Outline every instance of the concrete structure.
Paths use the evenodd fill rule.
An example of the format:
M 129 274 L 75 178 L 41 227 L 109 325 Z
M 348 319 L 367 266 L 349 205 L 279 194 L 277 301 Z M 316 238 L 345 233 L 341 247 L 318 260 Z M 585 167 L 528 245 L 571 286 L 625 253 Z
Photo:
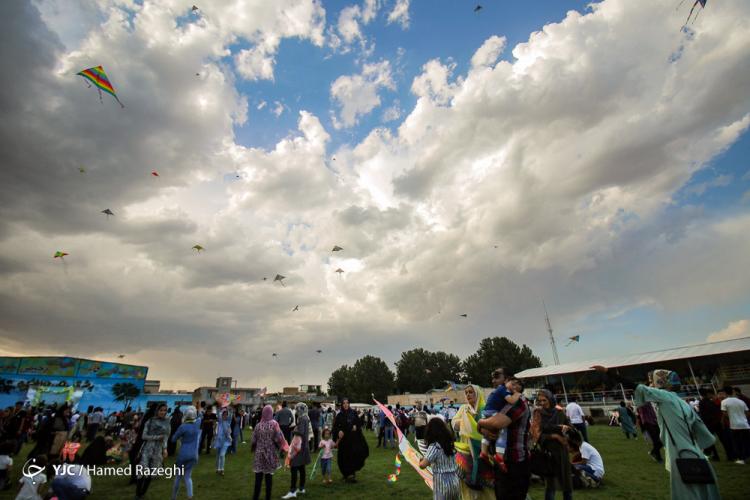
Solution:
M 428 405 L 433 405 L 454 404 L 459 405 L 466 402 L 464 390 L 466 386 L 465 384 L 450 384 L 443 388 L 429 389 L 425 394 L 411 393 L 406 393 L 398 395 L 389 395 L 387 398 L 388 404 L 394 406 L 399 403 L 402 406 L 414 406 L 420 403 Z M 483 388 L 486 397 L 492 392 L 492 388 Z
M 151 394 L 158 393 L 160 388 L 160 381 L 158 380 L 146 380 L 144 384 L 144 387 L 143 392 L 146 394 Z
M 232 404 L 238 405 L 248 412 L 261 404 L 260 388 L 244 388 L 232 387 L 233 380 L 232 377 L 218 377 L 215 386 L 202 386 L 195 389 L 192 393 L 192 402 L 197 405 L 204 401 L 209 404 L 215 404 L 218 397 L 224 393 L 228 393 L 237 398 Z

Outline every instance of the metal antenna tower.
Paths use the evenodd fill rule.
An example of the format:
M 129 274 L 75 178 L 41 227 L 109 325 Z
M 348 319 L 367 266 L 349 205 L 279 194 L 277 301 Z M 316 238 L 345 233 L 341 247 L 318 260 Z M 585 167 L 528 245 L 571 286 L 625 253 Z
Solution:
M 552 348 L 554 360 L 556 365 L 560 365 L 558 353 L 554 336 L 553 337 L 553 332 L 544 300 L 543 299 L 543 304 L 545 315 L 545 319 L 547 326 L 547 330 L 550 337 L 550 341 Z

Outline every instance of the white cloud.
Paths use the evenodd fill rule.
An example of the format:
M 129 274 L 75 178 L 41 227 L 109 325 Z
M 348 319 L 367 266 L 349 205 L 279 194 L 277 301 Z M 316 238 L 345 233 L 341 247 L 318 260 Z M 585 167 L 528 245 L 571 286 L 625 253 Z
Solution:
M 394 103 L 383 111 L 382 120 L 384 122 L 389 122 L 397 120 L 402 117 L 403 110 L 401 109 L 399 101 L 395 99 Z
M 351 5 L 344 8 L 340 11 L 336 27 L 337 34 L 330 28 L 328 34 L 328 46 L 335 51 L 339 51 L 343 53 L 349 52 L 353 43 L 358 41 L 361 50 L 365 51 L 365 59 L 374 49 L 374 43 L 368 43 L 366 37 L 362 31 L 362 27 L 367 25 L 374 20 L 377 14 L 380 4 L 379 0 L 365 0 L 364 5 Z
M 276 117 L 280 117 L 283 112 L 284 112 L 285 108 L 284 104 L 279 101 L 275 101 L 273 109 L 271 111 Z
M 340 126 L 349 127 L 356 125 L 359 117 L 367 114 L 381 104 L 379 90 L 384 88 L 394 90 L 395 86 L 391 74 L 390 61 L 384 60 L 377 63 L 364 64 L 361 74 L 340 76 L 332 84 L 330 90 L 331 97 L 340 109 Z
M 409 10 L 410 0 L 397 0 L 392 11 L 388 15 L 387 23 L 390 24 L 395 22 L 401 25 L 402 29 L 408 29 L 410 20 L 409 14 Z
M 474 54 L 471 59 L 471 66 L 474 68 L 485 66 L 493 66 L 499 57 L 505 49 L 507 41 L 505 37 L 499 37 L 493 35 L 485 41 L 482 45 Z
M 443 65 L 438 59 L 433 59 L 424 65 L 422 69 L 423 73 L 414 79 L 411 89 L 413 93 L 419 97 L 427 97 L 440 104 L 447 104 L 460 85 L 460 81 L 456 83 L 450 83 L 449 80 L 457 64 L 452 62 L 447 65 Z
M 741 338 L 750 336 L 750 320 L 744 319 L 728 323 L 727 327 L 721 330 L 713 332 L 707 336 L 707 342 L 717 342 Z
M 722 174 L 709 181 L 696 184 L 687 188 L 686 191 L 687 193 L 697 195 L 699 196 L 704 194 L 708 189 L 719 187 L 726 187 L 732 182 L 733 178 L 731 175 L 726 174 Z

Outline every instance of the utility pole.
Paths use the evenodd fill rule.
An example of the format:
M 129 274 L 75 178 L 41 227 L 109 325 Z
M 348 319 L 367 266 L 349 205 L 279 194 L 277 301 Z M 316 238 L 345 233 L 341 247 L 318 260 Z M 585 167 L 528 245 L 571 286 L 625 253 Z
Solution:
M 560 365 L 555 339 L 553 335 L 553 331 L 544 300 L 543 301 L 543 306 L 545 314 L 545 319 L 549 335 L 553 353 L 553 357 L 556 365 Z M 564 377 L 561 373 L 560 379 L 566 404 L 568 403 L 567 392 L 565 386 Z

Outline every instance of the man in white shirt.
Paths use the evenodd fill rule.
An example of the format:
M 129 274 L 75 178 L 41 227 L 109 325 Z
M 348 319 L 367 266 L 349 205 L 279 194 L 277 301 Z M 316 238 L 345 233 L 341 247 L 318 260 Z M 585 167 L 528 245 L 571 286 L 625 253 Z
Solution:
M 581 407 L 576 402 L 575 397 L 571 397 L 565 411 L 567 416 L 571 423 L 581 434 L 585 442 L 588 442 L 587 426 L 585 420 L 585 415 Z
M 750 458 L 750 424 L 748 424 L 748 418 L 750 414 L 747 404 L 738 398 L 733 396 L 733 391 L 731 387 L 726 387 L 725 391 L 728 397 L 721 401 L 721 410 L 728 419 L 731 432 L 733 445 L 736 459 L 735 463 L 744 464 L 746 459 Z
M 567 437 L 571 452 L 580 454 L 580 459 L 572 462 L 575 475 L 573 484 L 579 487 L 592 488 L 598 487 L 601 482 L 604 475 L 604 467 L 603 460 L 599 452 L 590 444 L 582 441 L 580 434 L 576 432 L 570 432 Z

